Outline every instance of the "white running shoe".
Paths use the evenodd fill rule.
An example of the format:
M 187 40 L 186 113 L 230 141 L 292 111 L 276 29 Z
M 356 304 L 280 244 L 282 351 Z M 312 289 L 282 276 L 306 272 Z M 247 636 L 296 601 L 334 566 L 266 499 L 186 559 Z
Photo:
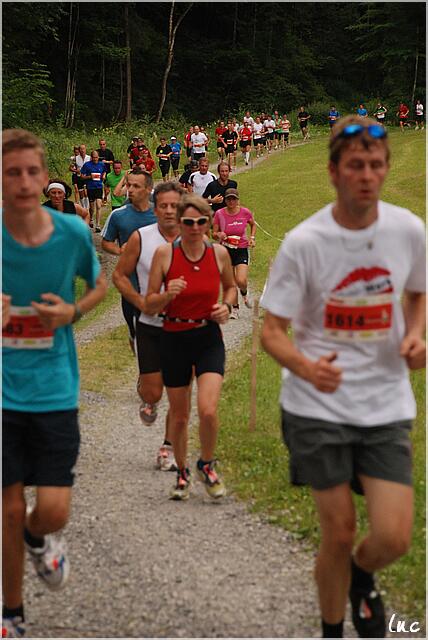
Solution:
M 157 457 L 157 468 L 163 471 L 176 471 L 177 469 L 175 458 L 173 452 L 172 445 L 162 445 L 159 450 Z
M 239 319 L 239 313 L 238 308 L 232 307 L 232 310 L 230 314 L 229 319 L 235 319 L 233 320 Z
M 13 618 L 2 618 L 2 638 L 20 638 L 25 636 L 25 624 L 20 616 L 16 616 Z
M 140 418 L 143 423 L 147 426 L 151 426 L 155 422 L 157 418 L 157 404 L 151 404 L 143 401 L 140 406 L 139 411 Z
M 50 534 L 44 536 L 45 542 L 43 548 L 37 548 L 31 547 L 27 544 L 25 545 L 29 553 L 39 578 L 52 590 L 58 590 L 64 587 L 68 579 L 70 568 L 70 564 L 66 552 L 66 545 L 65 540 L 61 537 L 56 537 Z

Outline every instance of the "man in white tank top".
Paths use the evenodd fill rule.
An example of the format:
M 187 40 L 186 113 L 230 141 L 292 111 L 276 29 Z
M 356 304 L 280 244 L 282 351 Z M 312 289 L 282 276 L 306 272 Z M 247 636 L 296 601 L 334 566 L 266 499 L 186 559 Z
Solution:
M 178 183 L 166 182 L 158 185 L 154 192 L 154 211 L 158 219 L 157 223 L 136 230 L 129 238 L 125 250 L 120 257 L 113 275 L 113 282 L 124 298 L 137 308 L 141 310 L 144 297 L 146 293 L 152 259 L 157 248 L 165 243 L 172 242 L 178 237 L 179 229 L 176 216 L 177 205 L 183 192 Z M 141 311 L 136 325 L 136 337 L 139 371 L 138 392 L 141 398 L 140 415 L 142 422 L 149 427 L 157 418 L 157 404 L 162 397 L 163 385 L 160 368 L 159 341 L 162 330 L 162 319 L 158 316 L 148 316 Z M 165 437 L 157 456 L 157 467 L 165 471 L 176 470 L 175 462 L 169 437 L 169 413 L 166 420 Z M 136 271 L 139 291 L 134 290 L 130 277 Z

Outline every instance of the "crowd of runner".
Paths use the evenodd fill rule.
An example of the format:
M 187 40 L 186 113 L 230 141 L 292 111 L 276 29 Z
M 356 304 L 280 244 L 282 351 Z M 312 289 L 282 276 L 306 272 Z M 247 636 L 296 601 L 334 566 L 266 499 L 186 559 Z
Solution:
M 87 156 L 85 144 L 75 148 L 69 164 L 76 203 L 70 202 L 71 189 L 60 179 L 49 180 L 44 149 L 33 133 L 11 129 L 3 135 L 4 220 L 3 225 L 3 572 L 4 580 L 3 637 L 21 637 L 26 633 L 22 593 L 24 549 L 28 550 L 39 578 L 53 590 L 65 586 L 70 568 L 64 538 L 52 535 L 66 525 L 79 446 L 78 407 L 78 371 L 71 326 L 104 297 L 106 289 L 88 225 L 102 235 L 102 249 L 118 257 L 112 281 L 121 294 L 130 345 L 138 363 L 139 414 L 143 425 L 152 426 L 157 418 L 157 406 L 165 387 L 169 408 L 156 460 L 158 469 L 177 473 L 168 497 L 184 501 L 190 497 L 193 476 L 188 459 L 188 431 L 192 383 L 196 388 L 200 451 L 194 471 L 211 499 L 220 500 L 227 492 L 214 457 L 219 427 L 217 412 L 225 369 L 225 349 L 220 325 L 239 318 L 239 296 L 250 309 L 248 289 L 249 250 L 256 245 L 256 222 L 231 175 L 239 147 L 248 166 L 252 148 L 259 156 L 289 145 L 291 125 L 286 115 L 264 113 L 253 118 L 247 110 L 241 122 L 220 122 L 215 133 L 218 158 L 217 175 L 209 171 L 209 136 L 197 124 L 185 135 L 183 149 L 175 136 L 161 139 L 155 153 L 163 179 L 154 186 L 155 161 L 141 136 L 136 136 L 127 149 L 129 169 L 109 150 L 105 139 Z M 262 301 L 266 314 L 262 335 L 264 349 L 288 371 L 281 397 L 284 440 L 291 454 L 290 471 L 292 483 L 311 485 L 323 532 L 316 572 L 324 637 L 342 637 L 346 598 L 351 598 L 354 625 L 362 637 L 384 637 L 386 614 L 372 574 L 405 553 L 410 540 L 412 516 L 411 460 L 408 434 L 415 411 L 407 370 L 424 367 L 424 234 L 422 222 L 410 212 L 378 201 L 389 166 L 389 145 L 379 105 L 375 121 L 360 106 L 358 115 L 341 118 L 333 105 L 328 118 L 332 125 L 329 172 L 338 199 L 292 231 L 278 253 Z M 354 551 L 355 519 L 351 488 L 366 494 L 371 532 Z M 24 485 L 36 485 L 36 507 L 26 513 Z M 302 138 L 308 140 L 310 115 L 302 105 L 298 117 Z M 74 299 L 73 282 L 77 275 L 86 280 L 86 291 L 78 301 Z M 101 209 L 110 194 L 112 210 L 101 229 Z M 180 177 L 179 164 L 183 150 L 189 166 Z M 287 332 L 292 322 L 296 334 L 293 341 Z M 40 206 L 42 190 L 48 200 Z

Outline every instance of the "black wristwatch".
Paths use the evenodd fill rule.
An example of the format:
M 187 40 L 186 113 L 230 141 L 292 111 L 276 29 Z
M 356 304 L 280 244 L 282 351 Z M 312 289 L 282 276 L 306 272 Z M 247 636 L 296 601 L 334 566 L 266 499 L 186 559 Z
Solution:
M 222 303 L 225 304 L 227 306 L 229 313 L 229 315 L 232 311 L 232 305 L 230 303 L 226 302 Z

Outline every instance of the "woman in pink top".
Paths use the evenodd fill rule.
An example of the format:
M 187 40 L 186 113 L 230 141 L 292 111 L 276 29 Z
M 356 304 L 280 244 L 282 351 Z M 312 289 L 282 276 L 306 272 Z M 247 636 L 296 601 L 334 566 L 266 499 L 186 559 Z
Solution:
M 255 247 L 255 239 L 256 225 L 252 214 L 250 210 L 240 205 L 238 190 L 230 188 L 225 191 L 225 200 L 226 206 L 215 213 L 213 224 L 213 238 L 221 242 L 228 250 L 234 271 L 235 282 L 241 293 L 243 301 L 247 308 L 252 308 L 247 294 L 248 272 L 249 256 L 248 247 Z M 237 292 L 230 317 L 237 320 L 239 311 L 238 294 Z M 250 239 L 245 235 L 248 224 L 250 228 Z

